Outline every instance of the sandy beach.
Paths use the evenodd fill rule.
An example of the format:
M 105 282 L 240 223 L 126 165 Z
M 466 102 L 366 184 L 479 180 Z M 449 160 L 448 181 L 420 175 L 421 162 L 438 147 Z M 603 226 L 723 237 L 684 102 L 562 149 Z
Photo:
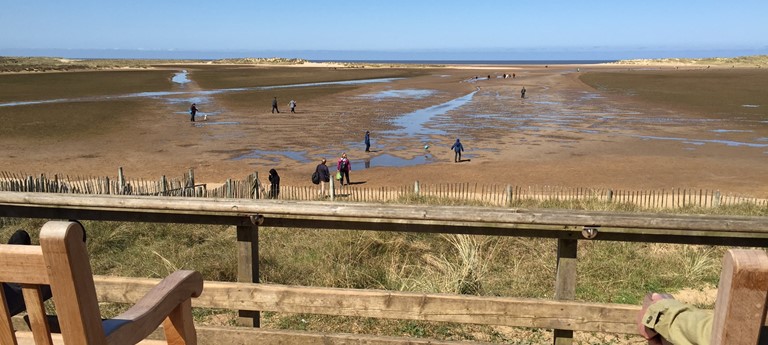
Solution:
M 768 197 L 768 104 L 761 85 L 726 86 L 734 91 L 729 103 L 701 93 L 699 102 L 665 90 L 666 99 L 633 87 L 632 81 L 652 78 L 649 89 L 662 84 L 666 74 L 683 73 L 689 85 L 702 84 L 699 74 L 708 72 L 716 89 L 736 78 L 768 78 L 766 69 L 689 66 L 554 65 L 410 67 L 322 65 L 288 66 L 190 64 L 157 66 L 149 70 L 0 74 L 0 148 L 0 170 L 30 174 L 97 176 L 116 176 L 118 167 L 123 167 L 129 177 L 157 179 L 162 175 L 179 176 L 192 167 L 199 182 L 220 183 L 229 178 L 239 179 L 255 171 L 265 176 L 270 168 L 278 169 L 284 185 L 311 185 L 309 177 L 322 156 L 328 159 L 333 171 L 339 154 L 346 151 L 352 161 L 351 181 L 370 187 L 408 185 L 417 180 L 427 183 L 470 182 L 475 183 L 637 189 L 701 188 L 761 197 Z M 465 146 L 464 162 L 454 163 L 450 146 L 459 137 Z M 190 123 L 188 108 L 193 101 L 208 119 Z M 363 134 L 371 130 L 372 152 L 364 153 Z M 272 97 L 277 97 L 281 113 L 270 113 Z M 297 103 L 296 114 L 290 113 L 287 104 L 293 98 Z M 625 74 L 620 78 L 602 79 L 605 72 Z M 519 94 L 523 86 L 527 90 L 525 99 Z M 502 78 L 514 72 L 515 78 Z

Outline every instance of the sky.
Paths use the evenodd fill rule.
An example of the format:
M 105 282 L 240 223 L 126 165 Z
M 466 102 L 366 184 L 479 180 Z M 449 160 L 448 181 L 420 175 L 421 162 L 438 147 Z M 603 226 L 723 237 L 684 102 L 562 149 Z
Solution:
M 273 56 L 312 59 L 464 59 L 487 60 L 566 59 L 623 59 L 627 58 L 732 56 L 768 54 L 768 0 L 709 1 L 605 0 L 532 1 L 498 0 L 455 1 L 451 0 L 323 1 L 284 0 L 274 1 L 248 1 L 82 0 L 4 0 L 0 18 L 0 55 L 48 55 L 69 57 L 158 57 L 152 54 L 180 58 L 265 57 Z M 101 56 L 64 56 L 68 54 L 105 55 Z

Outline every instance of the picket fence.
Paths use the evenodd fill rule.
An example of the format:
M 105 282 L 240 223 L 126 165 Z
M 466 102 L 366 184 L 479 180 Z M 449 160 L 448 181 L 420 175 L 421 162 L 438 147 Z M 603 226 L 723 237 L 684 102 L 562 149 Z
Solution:
M 335 200 L 361 202 L 401 202 L 420 199 L 433 198 L 448 202 L 501 206 L 519 205 L 528 202 L 547 202 L 592 201 L 633 205 L 646 209 L 670 209 L 690 207 L 714 207 L 741 204 L 750 204 L 768 207 L 768 199 L 725 193 L 715 190 L 682 188 L 651 190 L 637 190 L 551 186 L 522 186 L 495 184 L 491 185 L 473 183 L 429 184 L 416 181 L 412 184 L 399 186 L 369 187 L 362 185 L 334 185 L 330 192 L 326 189 L 326 195 L 320 195 L 319 187 L 314 185 L 292 186 L 282 185 L 278 193 L 272 193 L 270 184 L 261 182 L 256 172 L 241 180 L 229 179 L 218 187 L 211 188 L 206 184 L 195 184 L 193 169 L 178 178 L 162 177 L 158 180 L 126 179 L 120 167 L 117 178 L 103 177 L 63 176 L 54 175 L 51 179 L 43 174 L 37 176 L 16 173 L 0 172 L 0 191 L 37 192 L 55 193 L 175 196 L 206 198 L 233 198 L 250 199 L 273 198 L 288 200 Z

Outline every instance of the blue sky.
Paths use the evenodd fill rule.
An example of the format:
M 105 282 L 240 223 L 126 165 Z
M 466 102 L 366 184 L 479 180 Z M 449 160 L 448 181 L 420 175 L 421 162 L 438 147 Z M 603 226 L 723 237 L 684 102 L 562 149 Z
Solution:
M 108 50 L 118 54 L 133 51 L 149 54 L 154 51 L 203 54 L 216 52 L 244 56 L 257 55 L 314 58 L 325 56 L 381 58 L 435 58 L 446 57 L 485 59 L 567 58 L 628 58 L 659 54 L 665 56 L 768 54 L 768 0 L 715 1 L 590 1 L 482 1 L 399 1 L 301 1 L 297 0 L 263 1 L 155 1 L 30 0 L 5 2 L 0 18 L 0 55 L 26 51 L 54 52 Z

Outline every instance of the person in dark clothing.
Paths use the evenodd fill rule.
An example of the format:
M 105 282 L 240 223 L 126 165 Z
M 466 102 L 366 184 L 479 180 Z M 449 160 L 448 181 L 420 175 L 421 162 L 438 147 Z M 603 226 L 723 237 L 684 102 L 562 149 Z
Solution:
M 521 90 L 521 98 L 525 98 L 525 96 L 526 90 L 524 86 Z
M 319 176 L 321 189 L 319 194 L 323 197 L 326 196 L 325 192 L 326 186 L 330 181 L 330 173 L 326 163 L 327 162 L 325 158 L 322 158 L 321 163 L 317 165 L 316 170 Z
M 368 131 L 366 131 L 364 139 L 364 142 L 366 146 L 365 152 L 370 152 L 370 132 Z
M 195 117 L 198 110 L 195 103 L 193 103 L 190 108 L 191 119 L 189 119 L 193 122 L 195 122 Z
M 455 154 L 454 161 L 456 162 L 460 162 L 461 160 L 461 153 L 464 149 L 463 146 L 460 141 L 458 137 L 455 142 L 450 149 L 454 150 Z
M 277 199 L 279 195 L 280 191 L 280 178 L 276 170 L 274 169 L 270 169 L 269 173 L 269 177 L 268 177 L 271 184 L 269 193 L 269 197 L 273 199 Z
M 272 113 L 276 113 L 274 112 L 280 113 L 278 107 L 278 102 L 276 97 L 274 97 L 272 103 Z

